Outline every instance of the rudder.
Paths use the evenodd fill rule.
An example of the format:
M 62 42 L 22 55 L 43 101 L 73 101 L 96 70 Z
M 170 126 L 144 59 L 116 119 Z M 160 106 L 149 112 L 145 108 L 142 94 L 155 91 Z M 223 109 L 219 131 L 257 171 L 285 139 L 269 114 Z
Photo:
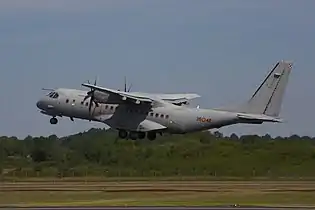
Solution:
M 258 88 L 245 106 L 243 111 L 247 113 L 263 114 L 270 116 L 275 117 L 279 116 L 283 99 L 283 98 L 288 81 L 289 77 L 292 67 L 292 62 L 286 61 L 279 61 L 273 68 L 269 73 L 265 79 Z

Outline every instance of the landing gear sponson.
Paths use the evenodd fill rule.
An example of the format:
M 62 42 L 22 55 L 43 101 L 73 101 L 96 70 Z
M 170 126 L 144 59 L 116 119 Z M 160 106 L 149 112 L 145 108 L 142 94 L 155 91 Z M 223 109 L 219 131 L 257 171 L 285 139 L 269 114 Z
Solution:
M 146 132 L 148 133 L 142 132 L 138 132 L 132 131 L 128 132 L 125 130 L 119 130 L 118 135 L 120 138 L 125 139 L 133 139 L 131 140 L 143 139 L 147 136 L 148 139 L 151 140 L 155 140 L 156 138 L 156 132 Z M 52 117 L 50 120 L 50 123 L 54 125 L 58 123 L 58 119 L 56 117 Z
M 156 132 L 146 132 L 148 133 L 142 132 L 138 132 L 132 131 L 128 132 L 125 130 L 119 130 L 118 132 L 118 136 L 123 139 L 125 139 L 129 138 L 133 140 L 142 139 L 144 139 L 146 135 L 149 140 L 155 140 L 156 138 Z

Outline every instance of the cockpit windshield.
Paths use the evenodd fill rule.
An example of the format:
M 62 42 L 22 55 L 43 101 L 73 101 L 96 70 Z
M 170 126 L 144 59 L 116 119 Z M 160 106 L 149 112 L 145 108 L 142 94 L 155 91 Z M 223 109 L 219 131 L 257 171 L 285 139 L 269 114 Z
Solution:
M 58 98 L 59 96 L 60 95 L 56 92 L 50 92 L 47 96 L 51 98 Z

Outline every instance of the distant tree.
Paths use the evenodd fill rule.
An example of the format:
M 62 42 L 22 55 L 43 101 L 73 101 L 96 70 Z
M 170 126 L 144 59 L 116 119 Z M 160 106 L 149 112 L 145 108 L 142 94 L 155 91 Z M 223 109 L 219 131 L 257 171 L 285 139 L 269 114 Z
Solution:
M 33 150 L 33 151 L 31 155 L 33 161 L 36 162 L 42 162 L 47 160 L 47 155 L 45 151 L 41 149 L 37 149 Z
M 164 176 L 202 176 L 206 175 L 219 177 L 223 176 L 227 177 L 234 176 L 247 178 L 254 176 L 278 177 L 283 176 L 297 176 L 302 177 L 315 176 L 315 172 L 310 166 L 315 165 L 315 139 L 305 136 L 301 137 L 294 135 L 287 137 L 279 137 L 273 138 L 269 135 L 262 136 L 254 135 L 247 135 L 239 136 L 232 134 L 228 137 L 219 132 L 199 132 L 183 135 L 164 135 L 155 141 L 143 140 L 136 141 L 119 139 L 116 141 L 117 135 L 113 130 L 99 129 L 92 129 L 88 131 L 60 138 L 55 135 L 44 137 L 36 137 L 28 136 L 24 140 L 20 140 L 15 137 L 0 137 L 0 169 L 7 171 L 5 176 L 53 176 Z

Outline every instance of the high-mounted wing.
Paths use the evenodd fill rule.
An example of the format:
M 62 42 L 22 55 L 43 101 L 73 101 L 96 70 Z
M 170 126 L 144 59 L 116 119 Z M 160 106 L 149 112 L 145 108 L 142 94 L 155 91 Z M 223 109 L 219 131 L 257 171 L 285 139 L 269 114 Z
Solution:
M 173 93 L 168 94 L 152 93 L 148 93 L 134 92 L 131 94 L 145 96 L 149 98 L 157 98 L 168 102 L 176 105 L 183 104 L 187 104 L 189 100 L 191 100 L 200 97 L 200 95 L 192 93 L 179 93 L 171 94 Z
M 109 94 L 113 94 L 118 96 L 121 97 L 122 101 L 127 101 L 137 104 L 143 103 L 147 104 L 151 104 L 153 101 L 158 100 L 163 100 L 168 102 L 177 104 L 178 103 L 184 103 L 188 101 L 189 100 L 200 97 L 198 94 L 189 93 L 185 94 L 157 94 L 151 93 L 131 92 L 126 92 L 98 86 L 87 83 L 85 83 L 81 85 L 96 90 Z
M 82 86 L 88 87 L 92 89 L 92 90 L 96 90 L 107 93 L 108 94 L 113 94 L 121 97 L 122 101 L 128 101 L 132 102 L 136 104 L 144 103 L 148 103 L 151 104 L 154 100 L 150 98 L 146 97 L 144 97 L 134 96 L 134 95 L 129 93 L 116 90 L 108 88 L 106 88 L 90 84 L 86 83 L 83 83 Z
M 152 94 L 155 95 L 160 98 L 164 100 L 175 101 L 177 101 L 190 100 L 197 98 L 201 97 L 200 96 L 200 95 L 193 93 L 177 93 L 173 94 Z

